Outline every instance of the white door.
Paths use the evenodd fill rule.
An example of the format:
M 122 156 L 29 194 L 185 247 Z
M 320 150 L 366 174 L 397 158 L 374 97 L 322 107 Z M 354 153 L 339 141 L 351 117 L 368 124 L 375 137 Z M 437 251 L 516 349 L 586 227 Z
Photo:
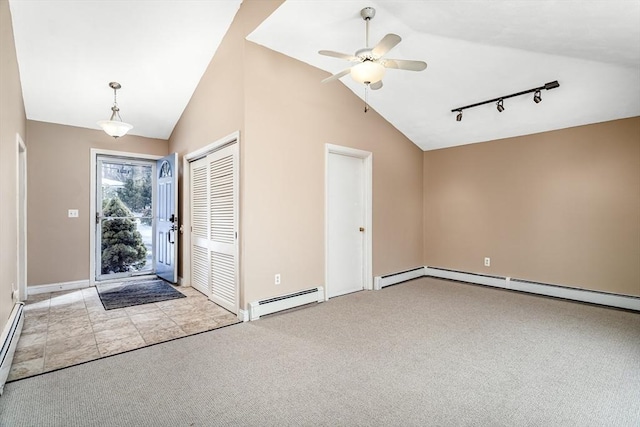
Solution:
M 329 298 L 364 289 L 364 267 L 365 203 L 365 170 L 364 159 L 335 153 L 329 153 L 327 169 L 327 229 L 327 290 Z
M 209 282 L 209 253 L 208 244 L 209 228 L 209 184 L 208 161 L 206 157 L 190 163 L 190 170 L 191 236 L 191 285 L 198 290 L 208 296 L 210 296 Z
M 238 145 L 234 144 L 209 154 L 204 158 L 192 162 L 190 166 L 191 184 L 191 266 L 192 286 L 209 296 L 211 300 L 230 311 L 237 314 L 239 306 L 237 227 L 238 221 Z
M 156 191 L 157 195 L 156 230 L 156 247 L 155 268 L 157 276 L 171 283 L 177 283 L 178 241 L 177 237 L 178 227 L 178 205 L 177 184 L 178 174 L 176 169 L 177 161 L 177 152 L 156 161 Z

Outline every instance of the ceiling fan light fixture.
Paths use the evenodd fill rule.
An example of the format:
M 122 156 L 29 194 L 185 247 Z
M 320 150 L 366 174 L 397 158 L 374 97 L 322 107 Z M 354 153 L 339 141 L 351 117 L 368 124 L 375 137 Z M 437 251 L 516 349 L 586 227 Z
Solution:
M 366 85 L 375 83 L 379 81 L 384 77 L 385 71 L 385 67 L 381 64 L 377 62 L 370 60 L 366 60 L 352 67 L 350 72 L 351 76 L 355 81 Z
M 378 90 L 383 87 L 382 80 L 385 74 L 386 68 L 415 71 L 422 71 L 428 65 L 422 61 L 395 59 L 388 59 L 384 56 L 403 40 L 399 35 L 391 33 L 386 34 L 375 46 L 370 47 L 369 40 L 369 25 L 376 12 L 373 7 L 366 7 L 361 10 L 360 14 L 365 22 L 365 47 L 356 51 L 355 55 L 327 50 L 321 50 L 317 52 L 322 55 L 346 60 L 356 64 L 324 79 L 322 83 L 332 82 L 350 74 L 354 81 L 365 85 L 365 105 L 367 101 L 367 89 Z M 369 109 L 367 105 L 365 112 Z
M 121 88 L 121 85 L 117 82 L 110 82 L 109 85 L 114 91 L 114 103 L 111 108 L 112 112 L 110 119 L 97 122 L 97 123 L 103 130 L 106 133 L 111 137 L 118 138 L 123 136 L 134 127 L 130 124 L 123 122 L 120 116 L 116 98 L 117 96 L 117 90 Z

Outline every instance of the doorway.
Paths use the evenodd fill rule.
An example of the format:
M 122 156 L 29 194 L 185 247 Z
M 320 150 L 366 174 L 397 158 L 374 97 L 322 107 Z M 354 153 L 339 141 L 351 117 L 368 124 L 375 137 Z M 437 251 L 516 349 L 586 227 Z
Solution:
M 97 157 L 96 192 L 96 279 L 99 281 L 151 274 L 155 273 L 154 265 L 155 257 L 153 209 L 155 200 L 154 191 L 155 161 L 141 160 L 102 155 Z
M 326 150 L 325 232 L 326 244 L 325 263 L 326 299 L 365 289 L 372 289 L 372 213 L 372 153 L 354 149 L 327 144 Z
M 175 168 L 177 157 L 176 153 L 163 157 L 99 150 L 92 150 L 92 184 L 91 217 L 94 218 L 91 236 L 91 283 L 113 280 L 125 280 L 156 275 L 172 283 L 177 283 L 177 172 Z

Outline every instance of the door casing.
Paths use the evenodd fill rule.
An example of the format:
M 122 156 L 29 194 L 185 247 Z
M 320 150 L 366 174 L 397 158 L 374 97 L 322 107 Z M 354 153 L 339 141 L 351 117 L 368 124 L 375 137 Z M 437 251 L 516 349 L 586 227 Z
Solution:
M 19 134 L 16 134 L 17 152 L 17 226 L 17 289 L 11 289 L 18 291 L 18 299 L 21 301 L 26 301 L 28 297 L 27 290 L 27 147 Z
M 325 292 L 325 301 L 329 299 L 329 290 L 330 284 L 328 283 L 329 271 L 328 258 L 329 260 L 329 215 L 328 211 L 329 201 L 329 196 L 328 192 L 329 184 L 329 155 L 334 154 L 343 155 L 362 159 L 364 164 L 364 227 L 365 229 L 363 243 L 363 281 L 365 290 L 373 290 L 372 242 L 373 232 L 372 209 L 372 153 L 367 151 L 331 144 L 326 144 L 325 147 L 325 284 L 324 288 Z

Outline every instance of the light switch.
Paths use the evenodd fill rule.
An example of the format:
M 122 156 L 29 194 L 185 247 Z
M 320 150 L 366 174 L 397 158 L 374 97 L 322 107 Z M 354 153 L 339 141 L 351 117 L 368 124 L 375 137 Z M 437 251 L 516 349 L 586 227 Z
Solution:
M 79 211 L 76 209 L 69 209 L 68 212 L 68 217 L 71 218 L 78 218 L 79 216 Z

